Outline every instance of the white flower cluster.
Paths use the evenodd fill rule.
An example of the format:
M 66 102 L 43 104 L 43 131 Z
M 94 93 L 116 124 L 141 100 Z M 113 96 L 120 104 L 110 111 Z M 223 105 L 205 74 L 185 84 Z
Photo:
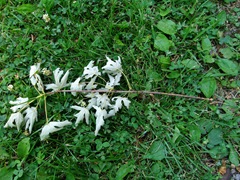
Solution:
M 114 97 L 108 97 L 109 93 L 113 90 L 115 86 L 120 85 L 120 79 L 122 75 L 122 69 L 120 56 L 116 61 L 111 60 L 108 56 L 107 59 L 107 63 L 103 68 L 102 66 L 102 71 L 99 71 L 98 66 L 94 66 L 94 61 L 90 61 L 88 65 L 84 69 L 83 74 L 79 77 L 73 82 L 67 84 L 67 80 L 69 75 L 69 70 L 63 75 L 64 72 L 58 68 L 53 71 L 54 79 L 55 82 L 44 86 L 41 78 L 39 74 L 41 72 L 39 63 L 30 67 L 30 75 L 29 77 L 32 85 L 37 89 L 40 96 L 37 97 L 45 97 L 45 90 L 52 90 L 53 93 L 57 92 L 66 87 L 70 87 L 70 91 L 73 96 L 77 96 L 77 93 L 81 93 L 81 91 L 85 101 L 84 101 L 79 105 L 74 105 L 70 107 L 78 111 L 74 116 L 77 118 L 75 124 L 76 127 L 81 121 L 85 120 L 88 125 L 91 112 L 93 110 L 96 120 L 95 136 L 97 136 L 102 125 L 104 125 L 104 121 L 105 119 L 115 115 L 122 107 L 123 105 L 129 109 L 130 101 L 126 97 L 122 97 L 118 96 Z M 28 106 L 35 100 L 29 102 L 29 98 L 23 98 L 19 97 L 16 101 L 10 101 L 10 104 L 15 105 L 10 108 L 13 112 L 4 127 L 4 128 L 11 127 L 17 127 L 18 132 L 20 130 L 21 126 L 25 124 L 25 130 L 28 130 L 31 134 L 35 121 L 37 121 L 37 108 Z M 66 120 L 64 121 L 52 121 L 44 125 L 41 132 L 40 136 L 41 140 L 47 139 L 51 133 L 58 131 L 64 128 L 64 126 L 72 125 L 72 122 Z M 98 76 L 99 77 L 103 74 L 107 74 L 109 81 L 106 82 L 105 87 L 98 89 L 104 91 L 105 93 L 96 92 Z

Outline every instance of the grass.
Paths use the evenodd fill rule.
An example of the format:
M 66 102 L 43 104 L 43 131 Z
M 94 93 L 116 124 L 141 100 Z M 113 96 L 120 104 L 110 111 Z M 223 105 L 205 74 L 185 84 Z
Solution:
M 13 1 L 0 0 L 0 27 L 1 31 L 0 42 L 0 92 L 1 96 L 0 111 L 0 175 L 6 179 L 146 179 L 217 179 L 221 177 L 218 170 L 224 160 L 229 168 L 230 164 L 239 165 L 239 142 L 240 138 L 239 123 L 239 90 L 240 84 L 239 73 L 239 24 L 238 19 L 240 11 L 236 1 L 232 0 L 218 1 L 185 1 L 163 0 L 159 2 L 151 0 L 136 0 L 126 1 L 106 0 L 102 1 L 88 0 L 74 1 L 52 0 L 30 1 L 25 0 Z M 42 66 L 52 71 L 59 67 L 65 71 L 71 69 L 69 81 L 73 81 L 83 72 L 83 68 L 92 60 L 96 60 L 98 65 L 105 65 L 105 54 L 112 58 L 121 57 L 123 69 L 131 85 L 134 90 L 158 91 L 200 97 L 213 98 L 213 101 L 200 100 L 171 96 L 140 94 L 128 94 L 131 104 L 129 110 L 124 109 L 115 116 L 106 121 L 98 136 L 94 137 L 94 117 L 92 113 L 90 126 L 82 123 L 75 129 L 66 128 L 55 134 L 51 135 L 48 141 L 40 142 L 38 129 L 44 125 L 45 119 L 43 102 L 39 107 L 39 120 L 35 125 L 31 136 L 25 132 L 3 128 L 11 113 L 9 101 L 14 100 L 18 97 L 33 97 L 36 93 L 29 81 L 29 67 L 35 63 L 41 62 Z M 63 98 L 59 93 L 48 101 L 48 114 L 50 120 L 68 120 L 74 122 L 73 111 L 69 107 L 79 99 L 75 99 L 67 92 Z M 121 81 L 120 90 L 128 90 L 127 82 Z M 47 24 L 41 17 L 48 12 L 50 20 Z M 29 147 L 26 155 L 21 155 L 21 147 Z M 52 83 L 52 76 L 45 76 L 44 81 Z M 13 91 L 8 90 L 9 84 L 13 84 Z

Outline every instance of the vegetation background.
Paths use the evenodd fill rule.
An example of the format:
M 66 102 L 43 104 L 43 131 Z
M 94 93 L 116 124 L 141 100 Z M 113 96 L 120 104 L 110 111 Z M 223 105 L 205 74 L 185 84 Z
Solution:
M 239 146 L 240 139 L 239 94 L 240 81 L 239 76 L 239 42 L 240 38 L 239 27 L 240 6 L 237 0 L 131 0 L 79 0 L 75 1 L 55 0 L 42 0 L 38 1 L 24 0 L 0 0 L 0 27 L 1 31 L 0 42 L 0 85 L 0 177 L 6 179 L 67 179 L 71 180 L 78 179 L 217 179 L 226 173 L 226 167 L 238 168 L 240 151 Z M 173 96 L 152 95 L 131 93 L 128 96 L 131 101 L 130 110 L 124 109 L 114 117 L 106 121 L 98 136 L 94 137 L 94 115 L 91 115 L 91 122 L 89 126 L 84 123 L 74 130 L 67 128 L 51 136 L 48 141 L 40 142 L 38 130 L 30 135 L 26 132 L 3 128 L 10 114 L 9 107 L 9 101 L 14 100 L 18 97 L 32 97 L 37 94 L 32 87 L 28 78 L 30 66 L 41 61 L 42 66 L 52 71 L 59 67 L 65 71 L 71 68 L 71 77 L 69 81 L 76 79 L 90 60 L 96 60 L 97 64 L 101 66 L 106 63 L 105 54 L 112 58 L 121 57 L 123 68 L 134 90 L 158 91 L 200 97 L 213 98 L 213 101 L 191 99 Z M 73 115 L 74 111 L 69 108 L 74 102 L 82 100 L 73 98 L 69 93 L 64 96 L 55 95 L 48 102 L 48 112 L 52 119 L 75 121 Z M 41 108 L 38 122 L 34 125 L 40 128 L 45 123 L 44 108 Z M 52 76 L 45 76 L 43 81 L 52 83 Z M 127 90 L 127 85 L 123 80 L 120 89 Z M 43 18 L 43 14 L 48 14 L 50 21 L 46 22 Z M 13 89 L 8 90 L 11 84 Z

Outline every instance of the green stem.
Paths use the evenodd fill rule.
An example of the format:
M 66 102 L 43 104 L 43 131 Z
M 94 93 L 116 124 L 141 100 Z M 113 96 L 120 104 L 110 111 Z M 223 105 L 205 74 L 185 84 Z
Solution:
M 121 72 L 123 75 L 127 83 L 129 90 L 130 92 L 132 89 L 131 85 L 126 75 L 122 72 Z
M 47 104 L 46 99 L 47 97 L 45 93 L 44 96 L 44 107 L 46 119 L 46 124 L 48 124 L 48 120 L 47 109 Z

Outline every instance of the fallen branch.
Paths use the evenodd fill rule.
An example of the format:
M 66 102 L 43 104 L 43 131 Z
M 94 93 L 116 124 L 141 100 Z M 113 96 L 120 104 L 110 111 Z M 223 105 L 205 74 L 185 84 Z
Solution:
M 139 91 L 133 90 L 129 91 L 119 90 L 110 90 L 112 91 L 106 90 L 75 90 L 77 91 L 69 90 L 61 90 L 54 92 L 50 92 L 46 94 L 51 94 L 61 92 L 71 92 L 88 93 L 130 93 L 145 94 L 162 95 L 171 96 L 187 98 L 194 99 L 210 101 L 214 101 L 213 100 L 212 98 L 207 98 L 192 96 L 180 94 L 170 93 L 161 92 L 153 91 Z

